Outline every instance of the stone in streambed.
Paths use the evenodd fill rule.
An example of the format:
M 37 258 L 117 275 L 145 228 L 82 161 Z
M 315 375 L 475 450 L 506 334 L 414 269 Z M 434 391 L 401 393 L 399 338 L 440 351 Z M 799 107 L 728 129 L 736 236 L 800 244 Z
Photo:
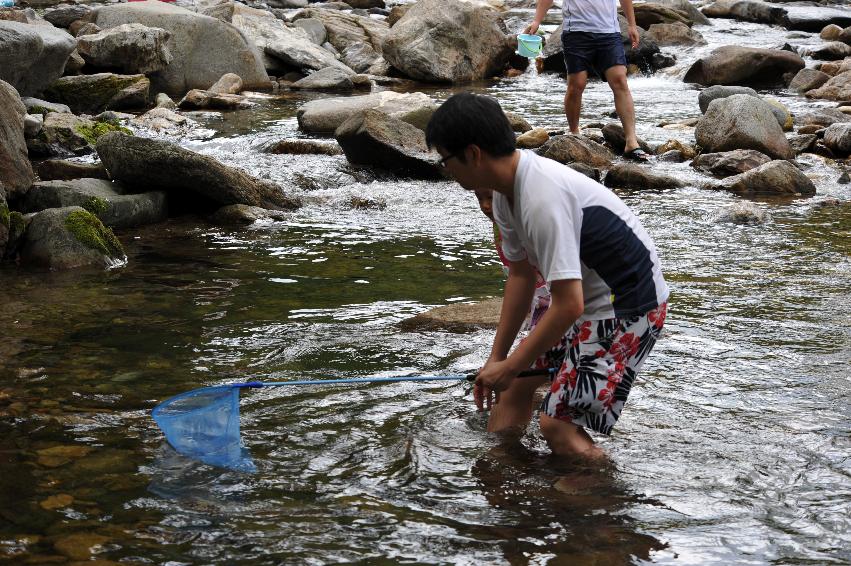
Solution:
M 19 205 L 20 210 L 25 213 L 36 212 L 50 208 L 58 208 L 77 206 L 84 208 L 96 216 L 107 226 L 114 228 L 126 228 L 161 222 L 167 218 L 166 201 L 166 194 L 160 191 L 132 194 L 120 183 L 107 180 L 83 178 L 69 181 L 45 181 L 34 183 Z
M 771 105 L 763 100 L 747 95 L 739 94 L 711 102 L 706 113 L 695 128 L 695 137 L 698 145 L 708 152 L 720 152 L 738 149 L 755 149 L 777 159 L 792 159 L 794 154 L 778 122 Z
M 606 142 L 618 153 L 623 153 L 625 148 L 626 142 L 625 133 L 621 124 L 614 123 L 610 123 L 603 126 L 601 130 Z M 646 142 L 640 138 L 636 138 L 641 149 L 648 153 L 652 153 L 652 150 Z
M 518 136 L 516 142 L 518 148 L 528 149 L 532 149 L 540 147 L 549 140 L 549 135 L 546 129 L 540 128 L 535 128 Z
M 698 156 L 693 160 L 691 165 L 696 169 L 723 178 L 740 174 L 770 162 L 771 158 L 763 153 L 755 150 L 734 150 L 734 151 L 714 153 L 705 153 Z
M 573 162 L 578 162 L 596 168 L 607 168 L 611 166 L 614 155 L 605 147 L 583 136 L 567 135 L 552 136 L 542 147 L 535 151 L 540 155 L 564 164 L 569 164 Z
M 353 164 L 375 166 L 408 177 L 430 179 L 438 179 L 442 177 L 442 173 L 437 163 L 437 158 L 426 145 L 424 132 L 418 128 L 377 110 L 368 110 L 351 117 L 336 130 L 335 137 L 349 160 Z
M 715 85 L 734 85 L 764 87 L 785 85 L 783 76 L 788 73 L 796 73 L 805 66 L 804 60 L 796 54 L 783 50 L 754 48 L 735 46 L 723 46 L 714 50 L 710 55 L 695 62 L 687 72 L 683 80 L 688 83 L 696 83 L 708 86 Z
M 260 220 L 283 220 L 288 218 L 288 214 L 281 211 L 273 211 L 258 207 L 238 204 L 225 206 L 219 209 L 210 217 L 210 221 L 215 224 L 222 225 L 240 225 L 251 224 Z
M 107 134 L 97 141 L 97 151 L 104 165 L 113 179 L 121 181 L 132 188 L 164 190 L 168 191 L 170 199 L 184 199 L 186 205 L 198 208 L 209 208 L 211 204 L 222 206 L 232 204 L 246 204 L 269 209 L 294 209 L 300 206 L 299 200 L 285 194 L 283 190 L 275 184 L 257 179 L 241 170 L 227 166 L 210 157 L 191 151 L 169 142 L 119 134 Z
M 255 105 L 245 97 L 240 95 L 232 94 L 221 94 L 210 91 L 194 89 L 189 91 L 183 99 L 177 105 L 180 109 L 189 110 L 199 110 L 203 109 L 218 110 L 231 110 L 249 108 Z
M 848 156 L 851 152 L 851 123 L 840 123 L 829 126 L 824 133 L 824 145 L 835 154 L 841 156 Z
M 638 190 L 662 190 L 683 187 L 683 183 L 677 179 L 670 176 L 653 173 L 649 168 L 640 165 L 628 163 L 616 163 L 609 170 L 604 180 L 604 185 L 608 187 Z
M 224 75 L 209 88 L 207 91 L 218 94 L 239 94 L 243 89 L 243 81 L 237 74 L 229 73 Z
M 819 70 L 808 68 L 804 68 L 799 71 L 792 80 L 789 86 L 789 89 L 800 93 L 804 93 L 810 90 L 818 88 L 827 82 L 831 77 L 825 73 Z
M 332 133 L 344 122 L 355 114 L 370 109 L 374 109 L 395 116 L 412 112 L 418 109 L 434 107 L 434 102 L 426 95 L 418 92 L 402 94 L 391 91 L 383 91 L 377 93 L 358 96 L 328 98 L 310 101 L 298 108 L 297 117 L 300 129 L 307 132 L 320 133 Z
M 300 80 L 292 84 L 290 88 L 297 90 L 351 90 L 355 86 L 352 80 L 354 73 L 350 71 L 345 71 L 335 67 L 328 67 L 315 72 Z
M 833 77 L 819 88 L 811 90 L 805 93 L 807 98 L 814 98 L 840 101 L 851 100 L 851 69 Z
M 143 75 L 120 75 L 109 73 L 97 73 L 99 74 L 62 77 L 52 84 L 45 92 L 45 97 L 52 101 L 68 105 L 74 113 L 98 113 L 108 109 L 117 110 L 137 108 L 147 106 L 150 86 L 150 81 Z
M 708 185 L 707 188 L 718 190 L 725 190 L 747 196 L 763 196 L 767 195 L 780 196 L 790 196 L 794 195 L 811 196 L 816 193 L 816 188 L 812 181 L 790 162 L 782 160 L 774 160 L 742 174 L 727 178 L 718 183 Z
M 7 82 L 18 91 L 21 96 L 30 96 L 38 94 L 62 75 L 69 57 L 76 47 L 76 40 L 65 31 L 49 25 L 31 25 L 17 22 L 0 20 L 0 79 Z
M 292 154 L 297 155 L 310 154 L 333 155 L 339 155 L 343 153 L 338 143 L 330 142 L 325 142 L 313 140 L 295 139 L 287 139 L 272 143 L 263 149 L 264 153 L 277 154 Z
M 24 121 L 26 115 L 26 109 L 17 92 L 13 87 L 0 79 L 0 187 L 5 189 L 5 196 L 12 197 L 27 190 L 35 178 L 28 158 L 27 143 L 25 136 Z
M 496 328 L 499 322 L 502 302 L 502 298 L 493 298 L 474 304 L 455 304 L 438 307 L 405 320 L 398 323 L 402 330 L 409 332 L 447 331 L 459 333 L 472 332 L 483 328 L 488 329 Z
M 77 39 L 77 49 L 85 61 L 94 68 L 116 69 L 128 74 L 147 74 L 163 71 L 173 59 L 171 53 L 166 46 L 171 33 L 159 28 L 152 28 L 135 23 L 122 25 L 93 34 L 84 35 Z
M 91 559 L 93 554 L 103 545 L 110 540 L 108 537 L 93 533 L 82 533 L 82 532 L 65 536 L 58 539 L 54 544 L 54 549 L 64 556 L 72 560 L 87 561 Z
M 84 178 L 103 179 L 108 179 L 107 173 L 101 162 L 93 163 L 84 163 L 59 159 L 51 159 L 37 163 L 36 168 L 37 175 L 42 181 L 63 180 L 67 180 Z
M 743 202 L 738 202 L 726 207 L 717 213 L 714 219 L 717 222 L 727 222 L 737 224 L 762 224 L 770 220 L 771 216 L 762 208 L 754 203 L 745 201 Z

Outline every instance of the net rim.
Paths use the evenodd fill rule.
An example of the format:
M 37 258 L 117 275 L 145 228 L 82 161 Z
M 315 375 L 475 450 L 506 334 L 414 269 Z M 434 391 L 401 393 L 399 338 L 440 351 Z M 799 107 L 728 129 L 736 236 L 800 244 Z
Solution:
M 178 415 L 173 416 L 160 414 L 176 402 L 188 397 L 193 397 L 197 396 L 203 392 L 208 393 L 220 391 L 230 391 L 238 388 L 231 385 L 222 385 L 220 386 L 211 386 L 196 389 L 179 394 L 169 398 L 155 406 L 152 410 L 152 416 L 156 421 L 157 417 L 164 418 L 173 418 Z M 191 415 L 199 411 L 205 410 L 207 406 L 202 406 L 186 411 L 181 411 L 180 417 Z

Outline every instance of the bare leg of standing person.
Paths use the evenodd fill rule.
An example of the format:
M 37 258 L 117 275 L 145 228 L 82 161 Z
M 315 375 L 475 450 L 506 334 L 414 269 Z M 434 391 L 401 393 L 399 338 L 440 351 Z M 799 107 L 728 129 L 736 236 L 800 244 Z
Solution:
M 615 107 L 624 130 L 626 144 L 623 151 L 628 152 L 639 147 L 635 130 L 635 115 L 634 104 L 632 96 L 628 86 L 626 68 L 622 65 L 615 65 L 606 70 L 605 75 L 607 81 L 614 95 Z
M 580 456 L 595 460 L 605 460 L 606 456 L 604 451 L 597 446 L 585 430 L 580 426 L 541 414 L 540 419 L 540 425 L 542 433 L 554 455 L 563 456 Z
M 534 398 L 536 390 L 541 386 L 549 382 L 549 377 L 525 377 L 514 379 L 510 387 L 500 394 L 500 401 L 492 406 L 488 422 L 488 432 L 498 432 L 514 428 L 525 428 L 531 419 L 534 405 Z
M 576 135 L 580 133 L 579 126 L 579 122 L 581 107 L 583 93 L 587 83 L 587 71 L 582 71 L 573 74 L 569 74 L 567 78 L 567 88 L 564 100 L 564 104 L 565 112 L 568 122 L 570 133 Z

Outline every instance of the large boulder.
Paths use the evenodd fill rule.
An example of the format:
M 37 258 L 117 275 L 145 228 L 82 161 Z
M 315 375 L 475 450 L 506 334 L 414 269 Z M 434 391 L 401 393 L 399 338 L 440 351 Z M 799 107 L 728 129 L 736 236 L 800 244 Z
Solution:
M 104 29 L 130 23 L 139 23 L 146 26 L 164 29 L 172 35 L 165 44 L 173 58 L 170 64 L 162 71 L 153 76 L 155 89 L 179 96 L 192 88 L 207 89 L 226 73 L 234 73 L 241 77 L 247 88 L 262 87 L 269 84 L 269 79 L 259 55 L 251 42 L 235 27 L 225 22 L 167 3 L 151 0 L 101 6 L 95 9 L 93 18 L 95 23 Z
M 847 71 L 833 77 L 820 87 L 806 92 L 806 97 L 813 98 L 843 101 L 851 100 L 851 71 Z
M 552 137 L 535 152 L 542 156 L 566 164 L 577 162 L 597 168 L 607 168 L 611 166 L 614 155 L 605 147 L 584 136 L 568 135 L 560 135 Z
M 707 153 L 701 154 L 694 159 L 691 164 L 695 169 L 723 178 L 741 174 L 771 161 L 770 157 L 761 152 L 754 150 L 734 150 L 729 152 Z
M 34 179 L 34 175 L 28 156 L 26 141 L 24 131 L 24 118 L 27 114 L 26 109 L 17 92 L 10 84 L 0 80 L 0 188 L 5 188 L 6 196 L 12 197 L 27 190 Z
M 607 174 L 604 180 L 604 185 L 608 187 L 629 189 L 636 190 L 662 190 L 683 187 L 683 182 L 671 176 L 653 173 L 649 168 L 631 163 L 619 163 L 613 165 Z
M 785 50 L 752 48 L 728 45 L 713 50 L 709 56 L 696 61 L 687 72 L 683 80 L 689 83 L 698 83 L 706 86 L 715 85 L 739 85 L 759 87 L 768 86 L 785 86 L 784 73 L 796 73 L 805 66 L 804 60 L 797 54 Z
M 698 96 L 698 103 L 701 113 L 704 115 L 709 105 L 713 100 L 721 99 L 738 94 L 744 94 L 759 98 L 759 94 L 753 89 L 749 87 L 716 85 L 703 89 Z
M 113 179 L 121 181 L 130 188 L 165 190 L 177 199 L 190 200 L 193 195 L 197 197 L 195 204 L 203 208 L 211 205 L 245 204 L 272 209 L 296 209 L 300 204 L 297 200 L 285 194 L 281 188 L 274 184 L 259 180 L 241 170 L 224 165 L 213 158 L 196 153 L 169 142 L 111 133 L 101 137 L 97 144 L 97 151 L 104 165 Z
M 79 37 L 77 41 L 79 53 L 88 64 L 96 68 L 116 69 L 128 74 L 148 74 L 163 70 L 172 61 L 172 56 L 166 45 L 171 33 L 159 28 L 152 28 L 137 23 L 125 24 L 96 33 Z
M 76 46 L 76 41 L 68 32 L 48 25 L 30 25 L 17 22 L 0 20 L 0 79 L 12 85 L 22 97 L 39 94 L 63 74 L 66 63 Z
M 827 25 L 832 24 L 842 27 L 851 26 L 851 14 L 847 6 L 841 7 L 798 5 L 793 4 L 786 8 L 786 15 L 783 24 L 787 29 L 817 33 Z
M 711 25 L 710 20 L 688 0 L 656 0 L 656 3 L 665 6 L 675 9 L 684 14 L 690 19 L 693 24 L 700 25 Z
M 718 183 L 712 184 L 708 188 L 725 190 L 748 196 L 773 195 L 798 195 L 811 196 L 816 193 L 816 188 L 812 181 L 790 162 L 781 160 L 774 160 L 744 173 L 730 177 Z
M 829 126 L 824 133 L 824 145 L 834 153 L 839 156 L 848 156 L 851 152 L 851 123 L 840 123 Z
M 680 23 L 689 27 L 692 25 L 691 19 L 686 13 L 674 8 L 664 6 L 658 3 L 649 3 L 634 3 L 634 12 L 636 23 L 640 28 L 648 29 L 651 25 Z
M 161 222 L 167 218 L 166 197 L 165 192 L 157 191 L 135 194 L 128 193 L 121 183 L 113 183 L 108 180 L 88 178 L 66 181 L 59 180 L 38 182 L 33 185 L 19 205 L 21 212 L 37 212 L 50 208 L 59 208 L 77 206 L 84 208 L 99 218 L 103 224 L 112 228 L 125 228 Z
M 90 13 L 92 8 L 85 4 L 73 4 L 61 4 L 52 9 L 44 11 L 44 19 L 56 27 L 67 28 L 75 21 L 85 19 Z
M 707 43 L 703 36 L 697 31 L 684 24 L 678 22 L 670 24 L 654 24 L 650 26 L 647 32 L 647 36 L 661 46 L 686 45 L 704 45 Z
M 65 208 L 50 208 L 36 214 L 29 222 L 20 254 L 20 264 L 46 268 L 52 270 L 59 270 L 83 267 L 114 267 L 126 262 L 126 256 L 121 244 L 110 229 L 104 226 L 97 217 L 81 207 L 74 206 Z
M 354 115 L 343 123 L 335 132 L 335 137 L 342 148 L 349 162 L 358 165 L 366 165 L 378 167 L 406 177 L 432 179 L 437 179 L 442 176 L 436 153 L 430 152 L 426 144 L 424 132 L 416 127 L 377 110 L 368 110 Z
M 312 19 L 321 22 L 325 29 L 328 43 L 340 53 L 344 53 L 352 46 L 360 46 L 362 58 L 367 55 L 368 51 L 372 51 L 376 59 L 381 59 L 382 46 L 390 28 L 386 21 L 336 10 L 317 8 L 310 8 L 303 11 L 301 15 L 295 20 L 296 26 L 301 19 Z
M 99 74 L 62 77 L 53 83 L 45 92 L 45 97 L 51 101 L 68 105 L 76 113 L 98 113 L 108 109 L 117 110 L 138 108 L 147 106 L 151 82 L 143 75 L 120 75 L 109 73 L 97 73 Z
M 744 94 L 739 94 L 710 102 L 706 113 L 697 124 L 695 131 L 696 142 L 705 152 L 720 152 L 738 149 L 756 149 L 776 159 L 794 159 L 794 153 L 787 140 L 770 104 L 758 98 Z
M 723 18 L 740 20 L 773 25 L 784 25 L 787 15 L 787 10 L 760 1 L 750 0 L 719 0 L 701 9 L 703 14 L 711 18 Z
M 328 51 L 315 44 L 305 30 L 299 27 L 289 27 L 270 12 L 239 5 L 233 15 L 233 24 L 249 38 L 265 57 L 271 57 L 299 70 L 317 70 L 328 67 L 334 67 L 349 70 L 344 64 L 340 62 Z M 280 67 L 280 63 L 264 59 L 267 69 L 275 69 Z
M 402 94 L 391 91 L 384 91 L 360 96 L 318 99 L 311 101 L 298 108 L 297 117 L 300 129 L 307 132 L 318 133 L 333 133 L 342 123 L 355 114 L 370 109 L 375 109 L 391 115 L 409 113 L 418 109 L 431 108 L 435 104 L 428 96 L 422 93 L 414 93 Z
M 488 7 L 455 0 L 420 0 L 392 27 L 385 40 L 383 47 L 384 58 L 395 68 L 411 78 L 432 82 L 466 82 L 490 77 L 500 73 L 510 58 L 512 51 L 507 31 L 499 13 Z

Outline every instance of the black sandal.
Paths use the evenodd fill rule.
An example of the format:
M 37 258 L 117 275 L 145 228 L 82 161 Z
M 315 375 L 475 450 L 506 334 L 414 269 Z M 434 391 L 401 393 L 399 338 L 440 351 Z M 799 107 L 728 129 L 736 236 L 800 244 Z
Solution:
M 639 147 L 634 149 L 627 152 L 624 152 L 623 157 L 624 159 L 639 162 L 648 162 L 651 158 L 649 154 Z

